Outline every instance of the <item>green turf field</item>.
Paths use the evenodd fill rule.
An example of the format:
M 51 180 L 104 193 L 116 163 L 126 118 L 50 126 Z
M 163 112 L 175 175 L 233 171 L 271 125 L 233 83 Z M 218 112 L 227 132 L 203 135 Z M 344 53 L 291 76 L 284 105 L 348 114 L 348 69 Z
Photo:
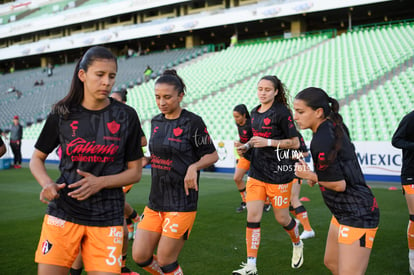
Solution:
M 246 213 L 236 214 L 234 209 L 240 204 L 240 197 L 230 175 L 202 173 L 198 215 L 191 235 L 180 256 L 179 262 L 186 274 L 231 274 L 232 270 L 237 268 L 242 261 L 246 261 L 245 240 Z M 0 274 L 36 274 L 37 267 L 34 261 L 34 253 L 39 237 L 42 220 L 46 206 L 39 201 L 40 188 L 27 167 L 19 170 L 0 170 Z M 323 264 L 323 257 L 326 235 L 331 215 L 323 203 L 319 189 L 303 185 L 301 195 L 307 197 L 311 200 L 304 203 L 309 215 L 311 224 L 316 233 L 316 238 L 304 240 L 304 265 L 298 270 L 293 270 L 290 266 L 292 247 L 288 236 L 274 218 L 272 212 L 265 213 L 261 223 L 262 233 L 258 261 L 258 269 L 260 275 L 285 274 L 330 274 Z M 408 253 L 406 235 L 408 212 L 405 201 L 398 184 L 393 185 L 398 187 L 398 191 L 390 191 L 386 188 L 372 184 L 381 212 L 381 221 L 372 252 L 367 274 L 408 274 Z M 140 213 L 147 201 L 149 189 L 149 176 L 146 170 L 142 180 L 127 194 L 127 199 Z M 134 264 L 129 252 L 127 265 L 132 269 L 143 274 L 147 274 Z M 52 168 L 49 174 L 55 179 L 58 174 L 57 170 Z

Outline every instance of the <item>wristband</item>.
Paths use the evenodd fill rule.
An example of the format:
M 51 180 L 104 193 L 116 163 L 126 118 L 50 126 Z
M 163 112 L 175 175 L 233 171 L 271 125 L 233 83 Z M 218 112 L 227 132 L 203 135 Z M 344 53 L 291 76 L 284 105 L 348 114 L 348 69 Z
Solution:
M 272 145 L 272 139 L 267 139 L 267 146 L 271 147 Z
M 249 150 L 251 146 L 249 143 L 247 143 L 242 146 L 247 150 Z

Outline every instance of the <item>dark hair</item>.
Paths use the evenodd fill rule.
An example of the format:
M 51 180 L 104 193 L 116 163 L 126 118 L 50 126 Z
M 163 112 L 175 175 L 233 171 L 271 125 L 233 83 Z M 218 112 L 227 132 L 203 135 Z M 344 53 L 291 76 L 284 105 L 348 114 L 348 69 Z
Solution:
M 110 50 L 104 47 L 100 46 L 94 46 L 96 47 L 89 48 L 80 60 L 77 62 L 72 79 L 71 86 L 67 95 L 62 99 L 52 106 L 52 113 L 56 113 L 66 118 L 70 113 L 70 109 L 74 106 L 81 104 L 84 96 L 84 86 L 83 82 L 79 79 L 78 74 L 79 70 L 83 69 L 85 71 L 97 60 L 113 60 L 117 64 L 117 60 Z
M 344 123 L 343 125 L 343 119 L 339 112 L 340 107 L 338 101 L 330 96 L 323 90 L 319 88 L 313 87 L 308 87 L 297 94 L 295 98 L 296 99 L 304 101 L 306 105 L 315 110 L 322 108 L 324 116 L 324 118 L 331 120 L 333 122 L 336 140 L 333 150 L 329 154 L 327 160 L 328 164 L 332 162 L 336 157 L 337 154 L 341 147 L 342 141 L 344 134 L 349 137 L 349 133 L 348 129 Z
M 235 111 L 241 114 L 241 115 L 245 115 L 247 119 L 250 119 L 250 115 L 248 110 L 245 104 L 239 104 L 234 107 L 233 111 Z
M 123 88 L 119 91 L 115 91 L 114 93 L 118 93 L 120 95 L 122 103 L 123 102 L 127 102 L 127 93 L 128 93 L 127 89 Z
M 182 94 L 181 93 L 185 94 L 186 87 L 181 77 L 177 74 L 176 70 L 172 69 L 170 70 L 165 70 L 163 74 L 156 80 L 155 84 L 159 84 L 162 83 L 172 85 L 177 92 L 178 90 L 178 94 Z
M 278 90 L 278 92 L 276 96 L 275 97 L 275 102 L 277 102 L 281 103 L 290 109 L 289 103 L 288 100 L 288 96 L 287 94 L 288 92 L 286 87 L 277 76 L 273 75 L 266 75 L 261 78 L 260 81 L 263 80 L 267 80 L 272 82 L 275 88 L 275 90 Z

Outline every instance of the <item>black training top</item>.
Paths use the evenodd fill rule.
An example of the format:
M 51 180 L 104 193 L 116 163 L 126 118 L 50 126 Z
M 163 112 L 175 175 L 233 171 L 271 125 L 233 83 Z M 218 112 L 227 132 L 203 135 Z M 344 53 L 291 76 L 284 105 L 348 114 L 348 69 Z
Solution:
M 78 181 L 82 178 L 76 171 L 77 169 L 91 173 L 96 176 L 114 175 L 124 171 L 126 162 L 133 161 L 143 157 L 139 135 L 140 122 L 134 109 L 116 101 L 111 101 L 110 105 L 100 111 L 91 111 L 80 106 L 72 108 L 70 114 L 66 119 L 54 114 L 50 114 L 36 144 L 35 148 L 46 154 L 50 153 L 60 144 L 62 151 L 62 155 L 59 167 L 61 175 L 56 182 L 70 184 Z M 85 200 L 79 201 L 68 196 L 67 192 L 74 191 L 66 187 L 58 192 L 60 197 L 48 203 L 47 214 L 78 224 L 97 226 L 111 226 L 123 224 L 124 201 L 124 195 L 121 188 L 103 189 Z
M 345 180 L 346 184 L 346 188 L 344 192 L 338 192 L 319 186 L 325 203 L 340 224 L 361 228 L 374 228 L 378 226 L 379 220 L 379 210 L 376 200 L 369 187 L 367 186 L 355 153 L 355 148 L 344 130 L 343 133 L 341 147 L 335 158 L 331 163 L 327 163 L 327 159 L 330 153 L 334 148 L 336 140 L 333 123 L 329 120 L 325 120 L 318 128 L 311 141 L 311 152 L 314 164 L 314 170 L 316 173 L 319 181 L 336 181 Z
M 290 156 L 291 152 L 287 149 L 280 149 L 272 147 L 264 147 L 262 148 L 252 148 L 251 164 L 249 173 L 249 177 L 268 183 L 275 184 L 284 184 L 293 180 L 295 176 L 294 173 L 294 162 Z M 299 136 L 293 122 L 291 113 L 287 107 L 280 103 L 276 102 L 268 110 L 262 113 L 260 112 L 260 105 L 254 108 L 251 112 L 251 120 L 253 136 L 263 137 L 267 139 L 286 139 Z
M 148 207 L 156 211 L 161 211 L 170 212 L 174 211 L 181 212 L 197 211 L 198 192 L 193 189 L 189 189 L 189 196 L 185 195 L 184 180 L 188 167 L 199 160 L 203 156 L 214 152 L 215 148 L 204 123 L 201 117 L 193 113 L 183 109 L 178 119 L 166 119 L 164 115 L 160 114 L 154 117 L 151 122 L 151 136 L 149 142 L 149 148 L 151 156 L 151 164 L 152 182 Z M 199 177 L 199 171 L 198 175 L 197 184 Z
M 414 110 L 404 117 L 401 121 L 392 138 L 392 144 L 394 147 L 402 149 L 403 157 L 401 173 L 401 180 L 402 184 L 406 185 L 410 184 L 414 184 Z

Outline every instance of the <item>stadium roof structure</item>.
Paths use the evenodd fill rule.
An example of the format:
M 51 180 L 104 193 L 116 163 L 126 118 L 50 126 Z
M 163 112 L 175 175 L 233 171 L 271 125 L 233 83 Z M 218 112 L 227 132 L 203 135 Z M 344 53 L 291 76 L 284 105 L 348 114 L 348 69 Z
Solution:
M 117 27 L 101 30 L 75 34 L 59 38 L 44 39 L 31 43 L 13 45 L 0 49 L 0 60 L 7 60 L 22 57 L 49 53 L 101 44 L 118 42 L 160 35 L 204 29 L 243 22 L 262 20 L 270 18 L 283 17 L 306 13 L 311 13 L 340 8 L 383 2 L 387 2 L 391 0 L 316 0 L 304 1 L 298 0 L 282 1 L 268 0 L 253 4 L 227 9 L 204 11 L 199 14 L 186 15 L 172 18 L 166 18 L 149 22 Z M 47 28 L 52 28 L 84 22 L 145 9 L 167 5 L 184 3 L 190 1 L 170 1 L 160 0 L 152 1 L 142 0 L 112 1 L 94 5 L 92 10 L 89 6 L 71 9 L 52 15 L 0 25 L 0 39 L 37 31 Z

